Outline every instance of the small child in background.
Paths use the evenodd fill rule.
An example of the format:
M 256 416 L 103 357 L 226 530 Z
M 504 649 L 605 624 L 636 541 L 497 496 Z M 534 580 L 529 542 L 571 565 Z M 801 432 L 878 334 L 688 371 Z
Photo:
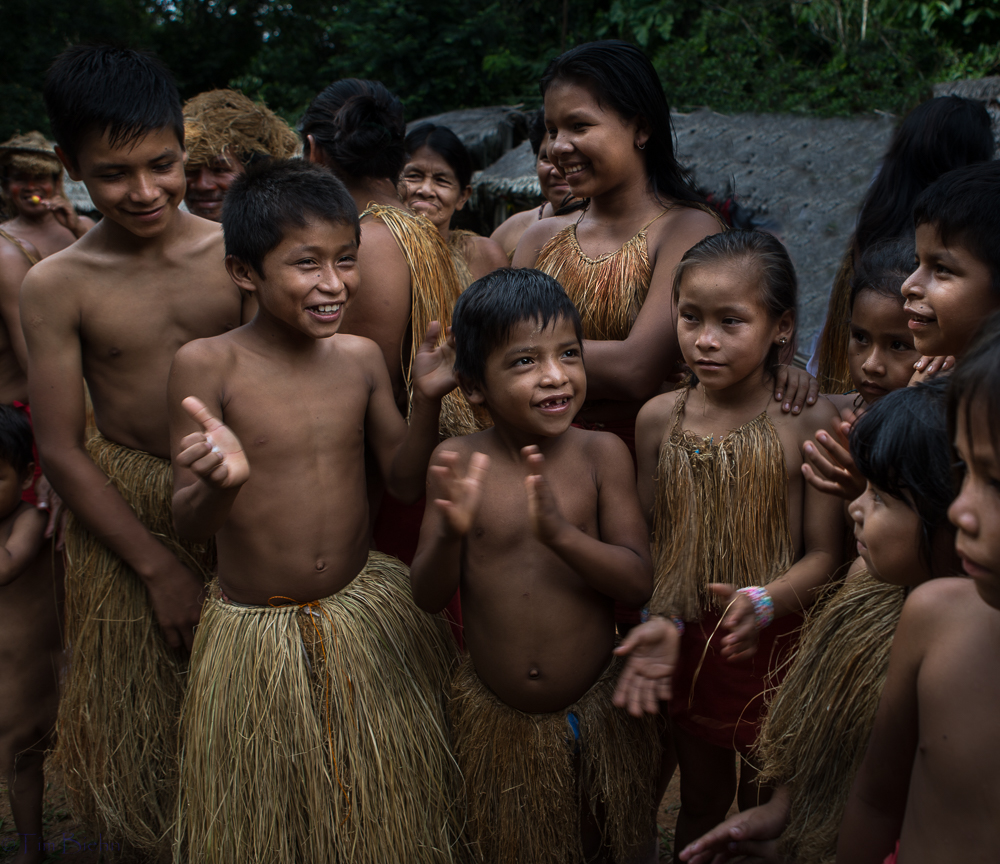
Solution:
M 493 428 L 438 445 L 428 478 L 428 504 L 411 573 L 416 604 L 428 611 L 440 611 L 461 584 L 467 656 L 454 675 L 450 710 L 456 758 L 465 778 L 470 838 L 487 864 L 557 864 L 568 861 L 648 861 L 655 845 L 655 765 L 660 757 L 655 718 L 635 718 L 613 708 L 612 695 L 620 664 L 612 656 L 615 640 L 614 601 L 642 606 L 653 588 L 648 540 L 637 498 L 630 452 L 615 435 L 570 426 L 586 397 L 581 325 L 576 309 L 556 280 L 533 269 L 497 270 L 467 288 L 456 305 L 452 323 L 456 346 L 456 372 L 469 402 L 489 410 Z
M 21 495 L 33 482 L 32 432 L 26 415 L 11 406 L 0 405 L 0 752 L 15 828 L 21 840 L 16 863 L 40 862 L 46 857 L 42 840 L 42 810 L 44 786 L 43 759 L 50 744 L 58 706 L 58 672 L 62 662 L 61 639 L 61 580 L 55 580 L 50 542 L 44 538 L 48 514 L 23 501 Z
M 843 529 L 838 500 L 817 492 L 802 481 L 800 452 L 803 441 L 837 420 L 836 408 L 822 397 L 813 409 L 798 415 L 783 413 L 772 397 L 775 371 L 783 347 L 794 337 L 797 281 L 785 248 L 772 235 L 750 231 L 733 231 L 705 238 L 686 253 L 673 278 L 680 348 L 695 377 L 683 389 L 653 398 L 640 412 L 637 428 L 640 499 L 654 531 L 656 574 L 650 612 L 675 617 L 683 631 L 670 711 L 681 779 L 681 805 L 676 834 L 676 850 L 723 820 L 737 792 L 736 753 L 743 757 L 738 789 L 741 808 L 757 803 L 762 793 L 755 781 L 756 772 L 745 757 L 757 738 L 765 691 L 777 683 L 776 673 L 791 650 L 801 614 L 840 566 Z
M 994 862 L 1000 845 L 1000 750 L 996 747 L 1000 698 L 1000 679 L 995 672 L 1000 655 L 1000 355 L 1000 316 L 995 316 L 958 364 L 950 383 L 948 411 L 950 429 L 964 476 L 959 494 L 948 513 L 957 530 L 956 551 L 969 578 L 938 578 L 915 589 L 906 601 L 894 639 L 888 673 L 868 749 L 851 792 L 840 833 L 836 860 L 845 864 L 880 864 L 898 859 L 901 864 L 950 861 Z M 909 541 L 900 536 L 898 555 Z
M 920 356 L 908 327 L 909 318 L 900 289 L 913 269 L 914 253 L 913 243 L 905 239 L 879 243 L 867 249 L 854 273 L 851 285 L 848 363 L 855 392 L 826 396 L 840 410 L 839 434 L 832 436 L 824 430 L 818 431 L 816 441 L 807 441 L 803 446 L 805 458 L 803 474 L 816 489 L 852 501 L 865 491 L 865 480 L 855 467 L 847 448 L 847 436 L 857 415 L 887 393 L 908 385 Z

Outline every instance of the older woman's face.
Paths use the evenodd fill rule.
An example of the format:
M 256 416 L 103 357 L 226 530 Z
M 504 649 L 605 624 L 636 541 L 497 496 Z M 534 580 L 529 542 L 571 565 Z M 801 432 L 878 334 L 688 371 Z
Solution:
M 48 209 L 43 202 L 55 196 L 57 176 L 49 174 L 36 175 L 18 171 L 12 171 L 3 182 L 3 189 L 6 196 L 12 202 L 18 213 L 28 216 L 40 216 L 46 213 Z

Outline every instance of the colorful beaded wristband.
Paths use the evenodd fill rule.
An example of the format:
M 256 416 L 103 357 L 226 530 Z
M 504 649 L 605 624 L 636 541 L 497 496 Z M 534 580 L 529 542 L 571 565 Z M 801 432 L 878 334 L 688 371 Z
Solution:
M 660 617 L 666 619 L 668 616 L 657 614 L 650 614 L 648 607 L 644 607 L 640 612 L 640 622 L 645 623 L 649 621 L 651 617 Z M 685 631 L 685 625 L 683 620 L 675 616 L 670 616 L 669 620 L 674 624 L 680 635 L 683 635 Z
M 774 619 L 774 609 L 773 600 L 766 588 L 760 587 L 739 588 L 738 593 L 745 594 L 753 605 L 756 629 L 761 630 L 770 625 Z

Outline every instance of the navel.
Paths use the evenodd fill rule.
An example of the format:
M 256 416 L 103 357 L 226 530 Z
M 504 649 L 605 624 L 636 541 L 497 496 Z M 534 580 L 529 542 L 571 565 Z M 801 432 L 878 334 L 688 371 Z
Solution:
M 325 570 L 326 566 L 327 566 L 325 561 L 321 559 L 317 560 L 315 567 L 317 571 L 321 571 Z
M 534 679 L 538 679 L 540 676 L 540 671 L 536 668 L 531 668 L 529 671 L 529 678 Z

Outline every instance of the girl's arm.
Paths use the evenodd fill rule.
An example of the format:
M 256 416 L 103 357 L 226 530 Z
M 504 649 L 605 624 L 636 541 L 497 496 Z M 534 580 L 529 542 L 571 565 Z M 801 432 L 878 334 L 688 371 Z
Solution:
M 918 674 L 940 617 L 940 608 L 934 592 L 918 588 L 907 599 L 893 640 L 887 677 L 866 754 L 852 787 L 841 826 L 836 861 L 847 864 L 880 864 L 893 849 L 900 836 L 919 733 Z
M 668 393 L 654 398 L 645 404 L 639 412 L 636 422 L 637 486 L 640 504 L 648 527 L 652 531 L 654 518 L 656 487 L 656 475 L 661 443 L 671 416 L 676 397 L 676 393 Z

